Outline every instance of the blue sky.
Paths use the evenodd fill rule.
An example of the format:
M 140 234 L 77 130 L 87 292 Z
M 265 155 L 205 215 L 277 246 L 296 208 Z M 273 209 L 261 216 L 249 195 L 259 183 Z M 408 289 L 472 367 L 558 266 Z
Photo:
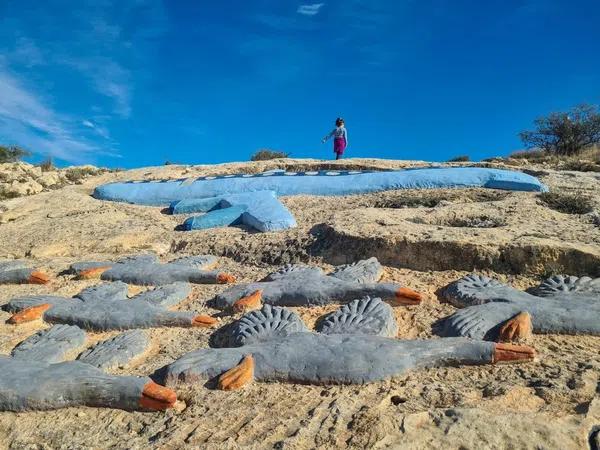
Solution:
M 431 0 L 321 0 L 317 3 L 282 0 L 195 1 L 127 0 L 0 0 L 0 143 L 19 144 L 37 153 L 36 160 L 51 154 L 61 164 L 92 163 L 115 167 L 159 165 L 168 160 L 180 163 L 211 163 L 246 159 L 260 147 L 279 149 L 298 157 L 332 158 L 331 146 L 319 143 L 338 115 L 345 117 L 349 134 L 348 157 L 444 160 L 463 153 L 475 159 L 504 154 L 521 147 L 516 133 L 528 127 L 536 116 L 584 102 L 600 104 L 600 2 L 596 0 L 505 0 L 501 1 Z

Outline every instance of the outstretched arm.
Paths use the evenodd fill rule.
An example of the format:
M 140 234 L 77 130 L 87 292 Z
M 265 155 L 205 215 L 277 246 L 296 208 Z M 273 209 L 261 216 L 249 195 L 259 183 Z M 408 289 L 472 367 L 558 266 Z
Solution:
M 335 131 L 335 129 L 333 130 L 325 136 L 322 140 L 323 144 L 325 142 L 334 135 Z

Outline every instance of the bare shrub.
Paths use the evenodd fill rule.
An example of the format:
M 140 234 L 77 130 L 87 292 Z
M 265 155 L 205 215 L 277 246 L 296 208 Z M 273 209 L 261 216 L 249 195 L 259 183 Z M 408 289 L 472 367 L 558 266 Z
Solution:
M 288 158 L 289 154 L 284 152 L 267 149 L 261 149 L 255 153 L 251 157 L 251 161 L 261 161 L 275 159 L 284 158 Z
M 54 171 L 57 169 L 56 168 L 51 157 L 49 157 L 38 165 L 41 168 L 42 172 L 47 172 Z
M 548 207 L 557 211 L 568 214 L 586 214 L 592 212 L 594 208 L 594 204 L 591 198 L 580 193 L 568 194 L 556 192 L 547 192 L 539 195 L 538 198 Z
M 453 158 L 448 160 L 447 162 L 466 162 L 470 161 L 470 157 L 467 155 L 458 155 L 460 156 L 453 157 Z

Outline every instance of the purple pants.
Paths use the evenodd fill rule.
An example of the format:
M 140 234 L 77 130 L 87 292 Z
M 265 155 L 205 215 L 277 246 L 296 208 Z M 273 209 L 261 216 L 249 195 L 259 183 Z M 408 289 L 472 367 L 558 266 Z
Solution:
M 338 138 L 334 138 L 334 152 L 339 156 L 343 154 L 347 144 L 346 145 L 346 140 L 342 137 Z

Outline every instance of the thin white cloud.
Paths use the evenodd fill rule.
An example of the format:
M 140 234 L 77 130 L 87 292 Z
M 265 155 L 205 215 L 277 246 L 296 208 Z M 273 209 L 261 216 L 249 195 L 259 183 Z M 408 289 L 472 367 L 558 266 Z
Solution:
M 93 160 L 95 155 L 112 153 L 104 150 L 90 140 L 83 137 L 81 131 L 75 122 L 68 117 L 62 116 L 45 104 L 44 100 L 27 88 L 16 78 L 0 65 L 0 119 L 0 135 L 9 143 L 15 143 L 37 153 L 45 154 L 72 163 L 81 163 Z
M 133 99 L 137 83 L 148 81 L 152 74 L 146 69 L 152 62 L 156 40 L 168 27 L 168 21 L 162 0 L 83 0 L 66 8 L 63 0 L 50 0 L 42 3 L 28 2 L 26 7 L 9 8 L 0 20 L 0 141 L 24 146 L 36 153 L 43 153 L 71 162 L 92 162 L 98 154 L 114 155 L 113 148 L 117 145 L 111 140 L 110 125 L 116 121 L 130 118 L 134 112 Z M 85 102 L 61 102 L 61 98 L 55 96 L 71 89 Z M 35 66 L 36 71 L 23 70 Z
M 131 73 L 121 65 L 111 59 L 103 57 L 69 58 L 66 57 L 60 60 L 65 65 L 70 66 L 77 70 L 92 82 L 92 87 L 99 93 L 109 98 L 113 101 L 113 112 L 123 118 L 128 118 L 131 114 L 132 109 L 131 104 L 131 97 L 132 85 L 130 81 L 132 77 Z
M 318 3 L 314 4 L 310 4 L 300 5 L 297 10 L 297 13 L 308 16 L 313 16 L 317 15 L 320 11 L 320 10 L 324 5 L 324 3 Z
M 109 132 L 106 127 L 102 126 L 99 124 L 86 119 L 82 121 L 82 125 L 93 130 L 95 133 L 102 137 L 106 139 L 110 139 L 110 135 Z
M 145 21 L 150 14 L 149 22 L 154 20 L 153 13 L 149 13 L 160 0 L 107 0 L 100 2 L 81 2 L 76 7 L 65 10 L 65 6 L 60 1 L 50 0 L 48 4 L 32 5 L 22 10 L 15 9 L 12 17 L 0 21 L 0 38 L 10 36 L 7 30 L 15 30 L 18 36 L 16 40 L 6 39 L 7 46 L 0 44 L 0 50 L 6 57 L 7 63 L 15 68 L 24 66 L 29 67 L 41 65 L 53 69 L 69 68 L 87 79 L 92 89 L 111 100 L 113 105 L 112 113 L 122 118 L 128 118 L 131 113 L 133 82 L 131 63 L 138 60 L 145 47 L 138 42 L 131 42 L 136 38 L 127 29 L 129 16 L 136 16 L 140 22 L 153 29 L 154 25 Z M 64 23 L 69 23 L 69 33 L 65 34 L 62 27 Z M 158 22 L 162 13 L 159 9 L 156 15 Z M 138 14 L 137 8 L 142 8 L 145 12 Z

